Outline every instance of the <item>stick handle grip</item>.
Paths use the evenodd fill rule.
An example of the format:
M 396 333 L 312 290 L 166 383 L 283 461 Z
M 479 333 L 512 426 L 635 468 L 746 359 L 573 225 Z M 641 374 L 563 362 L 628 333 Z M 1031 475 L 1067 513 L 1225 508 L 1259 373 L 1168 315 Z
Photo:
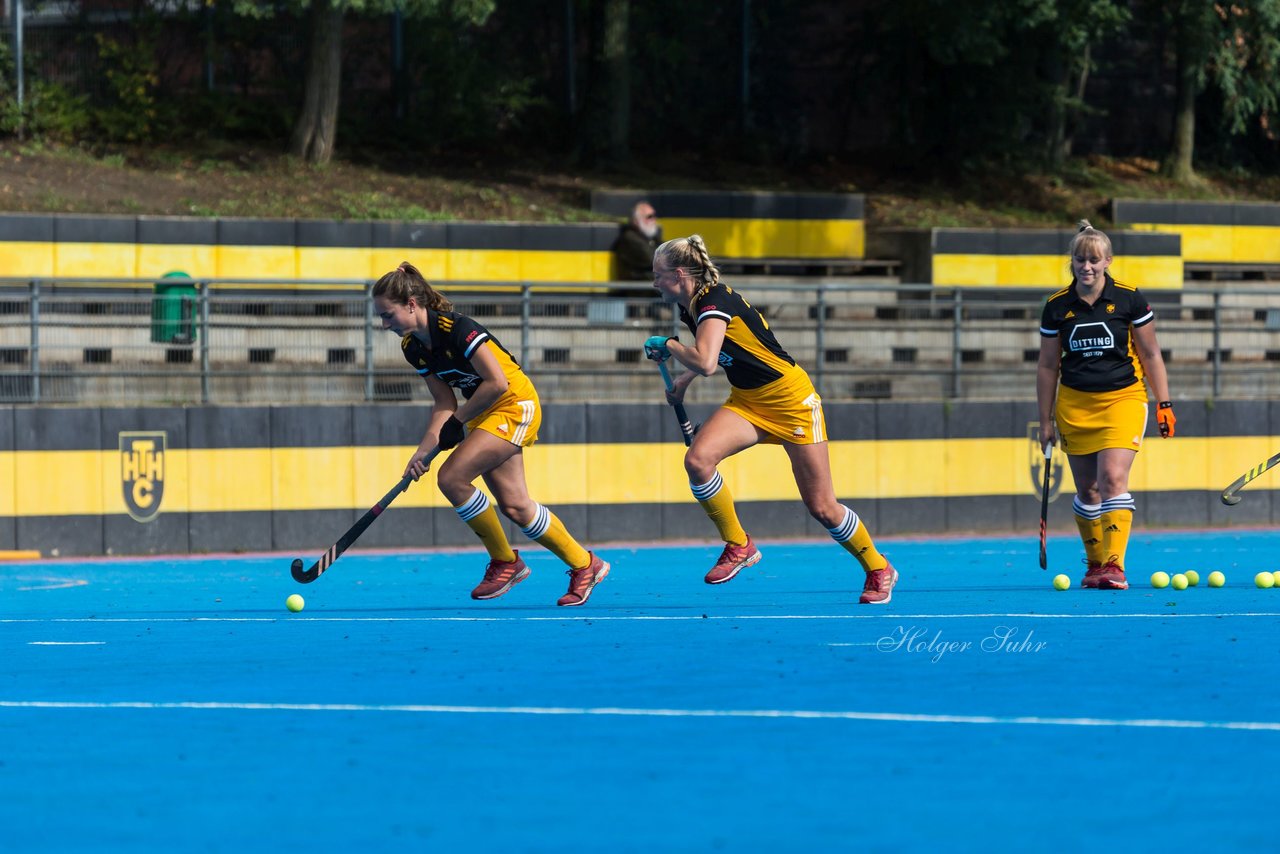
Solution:
M 694 428 L 682 403 L 673 404 L 684 443 L 686 447 L 690 446 L 694 435 Z M 667 368 L 665 362 L 659 362 L 658 366 L 666 388 L 669 392 L 674 390 L 674 385 Z

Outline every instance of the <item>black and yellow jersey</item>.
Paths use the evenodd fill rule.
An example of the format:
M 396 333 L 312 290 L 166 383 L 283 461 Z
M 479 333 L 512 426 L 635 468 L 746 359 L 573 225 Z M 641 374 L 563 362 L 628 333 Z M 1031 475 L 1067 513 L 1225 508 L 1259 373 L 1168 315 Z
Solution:
M 696 336 L 697 325 L 710 318 L 725 321 L 727 328 L 718 361 L 732 387 L 743 389 L 759 388 L 782 377 L 796 362 L 780 346 L 764 317 L 728 285 L 718 284 L 696 293 L 691 302 L 692 314 L 681 307 L 680 318 Z
M 531 382 L 513 357 L 487 329 L 470 317 L 452 311 L 440 312 L 429 310 L 428 319 L 429 346 L 414 333 L 404 334 L 401 344 L 404 357 L 424 379 L 433 375 L 451 387 L 459 390 L 467 400 L 473 395 L 482 378 L 476 372 L 471 360 L 478 348 L 487 347 L 496 357 L 509 385 L 508 394 L 521 398 L 531 398 L 536 396 Z
M 1077 296 L 1074 279 L 1070 285 L 1052 294 L 1045 302 L 1039 332 L 1045 338 L 1058 337 L 1061 346 L 1060 381 L 1062 385 L 1083 392 L 1113 391 L 1126 388 L 1143 378 L 1143 370 L 1133 345 L 1131 330 L 1154 321 L 1154 314 L 1148 302 L 1137 289 L 1117 282 L 1106 274 L 1102 292 L 1092 306 Z

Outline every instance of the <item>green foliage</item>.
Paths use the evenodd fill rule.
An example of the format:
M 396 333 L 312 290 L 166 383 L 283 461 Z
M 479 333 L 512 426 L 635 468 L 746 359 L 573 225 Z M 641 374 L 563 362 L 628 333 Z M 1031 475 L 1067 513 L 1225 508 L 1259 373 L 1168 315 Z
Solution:
M 72 142 L 84 137 L 94 124 L 89 95 L 73 93 L 64 85 L 40 80 L 29 81 L 21 113 L 23 133 L 33 137 L 61 142 Z M 15 101 L 6 100 L 4 119 L 4 130 L 11 133 L 16 132 L 19 115 Z
M 1244 134 L 1251 123 L 1263 116 L 1275 116 L 1280 106 L 1280 0 L 1237 0 L 1230 4 L 1215 5 L 1216 38 L 1209 52 L 1205 69 L 1207 79 L 1222 92 L 1222 119 L 1232 135 Z
M 99 32 L 95 36 L 108 96 L 105 103 L 93 109 L 93 119 L 109 141 L 139 142 L 153 140 L 163 123 L 158 95 L 159 77 L 154 41 L 155 33 L 153 28 L 142 25 L 135 28 L 135 42 L 126 44 L 105 33 Z
M 876 35 L 882 59 L 873 72 L 876 82 L 894 94 L 898 138 L 912 153 L 955 166 L 976 159 L 1011 163 L 1026 159 L 1046 142 L 1051 116 L 1086 112 L 1087 106 L 1072 90 L 1070 83 L 1091 69 L 1104 41 L 1129 19 L 1125 5 L 1117 0 L 1014 0 L 1010 2 L 956 3 L 951 0 L 899 0 L 887 6 Z

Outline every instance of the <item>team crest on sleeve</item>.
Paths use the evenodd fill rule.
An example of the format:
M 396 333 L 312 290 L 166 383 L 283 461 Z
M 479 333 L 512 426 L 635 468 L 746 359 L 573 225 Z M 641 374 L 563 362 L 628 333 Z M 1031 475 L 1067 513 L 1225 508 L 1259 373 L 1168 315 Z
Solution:
M 1116 309 L 1115 305 L 1112 303 L 1108 303 L 1105 310 L 1109 314 L 1114 313 Z
M 164 494 L 166 435 L 165 431 L 121 431 L 119 437 L 122 494 L 127 511 L 134 520 L 145 523 L 151 521 L 158 515 Z

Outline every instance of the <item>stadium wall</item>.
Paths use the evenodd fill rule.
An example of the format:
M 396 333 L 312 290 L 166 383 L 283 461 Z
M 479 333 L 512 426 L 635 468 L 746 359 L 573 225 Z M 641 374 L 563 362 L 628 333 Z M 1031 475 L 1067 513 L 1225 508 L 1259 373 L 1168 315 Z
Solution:
M 23 407 L 0 409 L 0 549 L 38 550 L 47 556 L 118 555 L 278 550 L 317 556 L 395 483 L 425 424 L 426 408 L 418 404 L 316 407 L 75 408 Z M 1041 454 L 1034 439 L 1034 403 L 866 402 L 826 406 L 836 492 L 880 535 L 1025 531 L 1033 541 L 1038 525 Z M 714 531 L 689 494 L 676 425 L 668 407 L 649 404 L 547 405 L 540 441 L 525 455 L 531 491 L 587 543 L 714 538 Z M 1280 504 L 1264 478 L 1237 507 L 1223 507 L 1217 495 L 1229 481 L 1272 454 L 1280 437 L 1280 402 L 1222 400 L 1209 404 L 1179 404 L 1176 439 L 1149 438 L 1132 475 L 1139 528 L 1270 525 L 1280 521 Z M 782 449 L 763 445 L 727 462 L 720 469 L 737 497 L 745 526 L 760 539 L 827 536 L 800 505 Z M 475 538 L 427 481 L 411 486 L 357 544 L 361 547 L 475 546 Z M 1061 457 L 1054 456 L 1051 525 L 1056 532 L 1072 532 L 1070 475 Z M 706 418 L 714 407 L 690 406 L 695 421 Z M 513 543 L 524 538 L 510 525 Z
M 1280 204 L 1245 202 L 1213 202 L 1116 199 L 1111 202 L 1113 220 L 1135 230 L 1177 235 L 1181 237 L 1183 259 L 1186 263 L 1232 265 L 1247 269 L 1263 265 L 1280 265 Z
M 886 229 L 875 232 L 871 253 L 902 260 L 902 281 L 948 286 L 985 286 L 1015 288 L 1056 289 L 1070 283 L 1071 276 L 1067 252 L 1076 230 L 1052 229 L 1004 229 L 930 228 L 922 229 Z M 1110 272 L 1118 280 L 1147 290 L 1181 288 L 1185 280 L 1179 235 L 1147 231 L 1109 232 L 1115 260 Z

